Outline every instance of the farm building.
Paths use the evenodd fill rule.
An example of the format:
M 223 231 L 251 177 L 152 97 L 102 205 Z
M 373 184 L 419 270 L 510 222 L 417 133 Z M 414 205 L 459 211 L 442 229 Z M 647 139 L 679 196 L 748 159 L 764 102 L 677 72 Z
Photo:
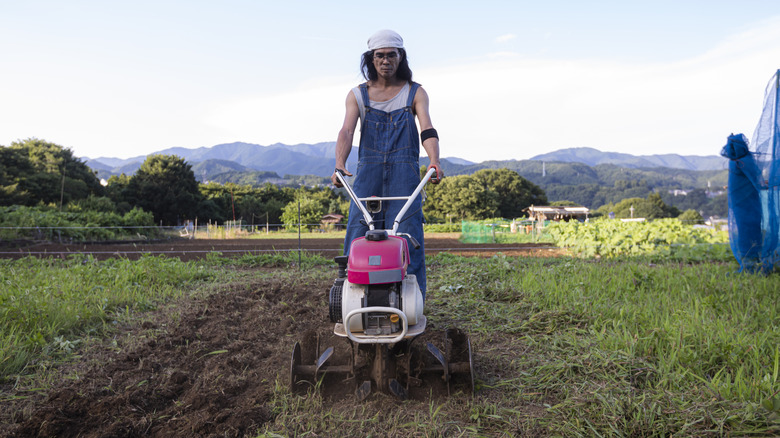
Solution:
M 344 227 L 343 221 L 344 217 L 343 215 L 332 213 L 322 216 L 321 221 L 322 226 L 327 229 L 332 228 L 339 229 Z
M 533 205 L 523 210 L 528 213 L 529 219 L 543 223 L 546 221 L 566 221 L 575 220 L 584 221 L 588 219 L 589 209 L 585 207 L 575 206 L 533 206 Z

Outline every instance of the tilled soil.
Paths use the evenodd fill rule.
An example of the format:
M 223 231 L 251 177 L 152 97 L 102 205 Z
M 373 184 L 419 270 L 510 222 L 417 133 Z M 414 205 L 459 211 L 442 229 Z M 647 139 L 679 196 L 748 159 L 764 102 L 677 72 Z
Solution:
M 46 392 L 21 392 L 10 383 L 0 385 L 0 435 L 19 437 L 46 436 L 74 437 L 189 436 L 241 436 L 254 433 L 275 416 L 270 407 L 276 381 L 288 383 L 292 347 L 295 341 L 315 333 L 328 343 L 336 342 L 327 316 L 327 294 L 334 278 L 328 270 L 317 276 L 271 275 L 274 271 L 259 269 L 247 276 L 252 280 L 224 285 L 222 289 L 203 298 L 184 300 L 143 316 L 143 321 L 121 329 L 113 339 L 83 348 L 79 360 L 61 369 L 62 380 Z M 39 244 L 19 247 L 19 255 L 63 256 L 77 252 L 90 252 L 97 258 L 117 256 L 138 257 L 143 253 L 164 254 L 190 260 L 218 250 L 226 255 L 271 250 L 297 250 L 297 239 L 216 241 L 190 240 L 150 244 L 125 244 L 77 245 Z M 426 240 L 428 252 L 448 251 L 464 254 L 491 255 L 498 251 L 508 254 L 550 255 L 550 248 L 524 245 L 463 245 L 453 238 Z M 301 244 L 307 251 L 336 256 L 339 252 L 340 240 L 312 239 Z M 432 325 L 426 336 L 440 336 L 442 332 Z
M 47 436 L 69 437 L 194 436 L 243 436 L 254 431 L 272 418 L 268 405 L 278 376 L 288 382 L 291 348 L 302 326 L 327 333 L 326 293 L 333 279 L 323 275 L 321 280 L 305 282 L 265 275 L 260 271 L 257 279 L 246 283 L 230 284 L 207 297 L 174 304 L 148 315 L 143 321 L 120 332 L 115 343 L 109 342 L 87 348 L 79 361 L 62 370 L 63 379 L 46 395 L 37 400 L 18 400 L 4 403 L 0 411 L 0 434 L 18 437 Z M 7 384 L 1 389 L 5 396 L 18 395 Z

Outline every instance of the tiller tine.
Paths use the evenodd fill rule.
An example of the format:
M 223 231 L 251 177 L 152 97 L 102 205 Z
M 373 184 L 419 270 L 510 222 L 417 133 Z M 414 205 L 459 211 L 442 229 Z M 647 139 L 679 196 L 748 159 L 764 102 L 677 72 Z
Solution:
M 299 387 L 298 383 L 305 380 L 305 376 L 302 372 L 301 366 L 302 368 L 301 348 L 299 342 L 296 342 L 294 345 L 291 359 L 290 374 L 290 386 L 291 390 L 296 391 Z
M 331 346 L 324 351 L 317 360 L 315 364 L 316 369 L 315 370 L 315 376 L 314 374 L 315 381 L 318 380 L 321 369 L 325 363 L 332 355 L 335 349 Z
M 356 396 L 358 401 L 362 402 L 370 395 L 372 387 L 371 381 L 366 380 L 360 385 L 358 387 L 356 391 Z
M 449 369 L 446 357 L 444 355 L 433 343 L 427 342 L 427 350 L 437 359 L 441 366 L 442 380 L 446 383 L 448 395 L 450 394 L 449 381 L 450 380 Z M 438 370 L 436 366 L 433 370 Z
M 401 400 L 408 400 L 408 393 L 404 387 L 397 380 L 393 378 L 389 382 L 388 388 L 391 393 Z
M 291 360 L 290 375 L 290 387 L 293 392 L 302 392 L 305 383 L 314 387 L 323 375 L 330 373 L 352 374 L 353 370 L 351 365 L 328 365 L 327 362 L 333 355 L 334 351 L 334 347 L 329 347 L 315 360 L 313 364 L 303 364 L 302 359 L 303 355 L 300 343 L 296 342 L 294 346 Z
M 401 400 L 408 400 L 408 393 L 406 389 L 397 379 L 404 374 L 403 366 L 390 348 L 385 344 L 375 344 L 373 357 L 371 358 L 371 362 L 370 374 L 371 380 L 380 392 L 388 393 L 392 394 Z M 364 388 L 368 384 L 369 391 L 371 382 L 368 381 L 363 384 Z
M 432 343 L 427 343 L 427 349 L 438 363 L 431 365 L 423 370 L 424 372 L 435 373 L 441 373 L 442 380 L 447 386 L 448 396 L 450 393 L 450 386 L 453 381 L 464 382 L 472 393 L 475 391 L 474 380 L 474 371 L 472 357 L 470 340 L 464 332 L 458 329 L 447 329 L 444 335 L 444 353 Z
M 409 396 L 408 387 L 404 387 L 403 381 L 409 382 L 410 357 L 409 342 L 404 342 L 390 348 L 385 344 L 375 344 L 362 350 L 367 362 L 358 373 L 363 377 L 368 377 L 357 388 L 355 394 L 358 401 L 363 401 L 374 391 L 393 395 L 401 400 L 407 400 Z

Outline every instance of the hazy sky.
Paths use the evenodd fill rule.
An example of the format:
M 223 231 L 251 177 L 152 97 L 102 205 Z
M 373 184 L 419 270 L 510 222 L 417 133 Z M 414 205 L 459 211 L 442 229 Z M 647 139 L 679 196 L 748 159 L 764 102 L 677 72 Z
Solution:
M 440 134 L 442 157 L 456 156 L 478 162 L 493 159 L 524 159 L 560 148 L 583 147 L 641 155 L 663 153 L 716 156 L 730 133 L 742 132 L 751 137 L 761 112 L 765 85 L 780 66 L 780 4 L 777 0 L 703 1 L 432 1 L 357 2 L 351 1 L 69 1 L 0 0 L 0 146 L 33 136 L 70 148 L 78 157 L 132 157 L 171 147 L 195 148 L 237 141 L 267 145 L 334 141 L 342 122 L 347 91 L 362 81 L 358 65 L 368 37 L 378 29 L 391 28 L 403 35 L 414 77 L 430 93 L 432 121 Z

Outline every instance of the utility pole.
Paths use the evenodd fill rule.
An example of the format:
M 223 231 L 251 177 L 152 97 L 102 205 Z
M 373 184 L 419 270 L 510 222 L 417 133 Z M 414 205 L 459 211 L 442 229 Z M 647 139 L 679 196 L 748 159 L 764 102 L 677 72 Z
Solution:
M 61 189 L 60 209 L 60 213 L 62 211 L 64 196 L 65 175 L 65 169 L 64 165 L 61 169 L 62 176 Z

